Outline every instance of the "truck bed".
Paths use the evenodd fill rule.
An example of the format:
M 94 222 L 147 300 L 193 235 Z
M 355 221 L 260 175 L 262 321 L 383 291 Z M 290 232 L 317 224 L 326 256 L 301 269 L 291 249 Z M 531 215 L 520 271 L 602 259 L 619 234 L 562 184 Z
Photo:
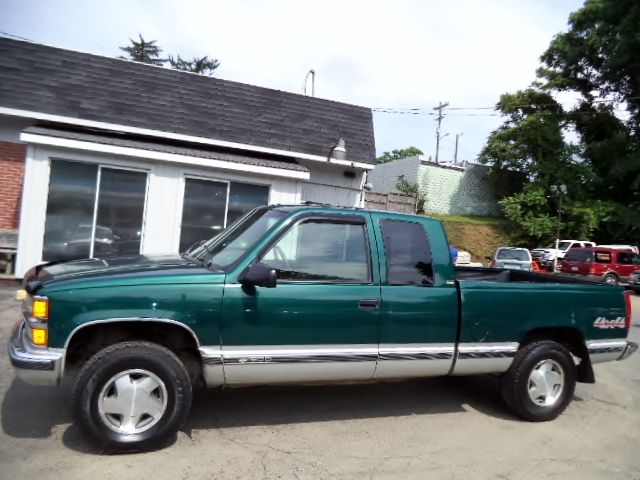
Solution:
M 566 276 L 554 274 L 544 274 L 526 271 L 479 267 L 455 267 L 455 274 L 456 280 L 464 280 L 508 283 L 513 282 L 544 283 L 561 284 L 588 284 L 592 285 L 598 283 L 589 280 L 578 278 L 574 276 Z

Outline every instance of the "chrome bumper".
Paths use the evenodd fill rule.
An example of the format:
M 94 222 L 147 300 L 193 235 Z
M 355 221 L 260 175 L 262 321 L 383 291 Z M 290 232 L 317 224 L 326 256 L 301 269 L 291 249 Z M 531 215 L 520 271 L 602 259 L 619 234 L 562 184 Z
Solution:
M 637 343 L 628 341 L 622 353 L 618 359 L 619 360 L 623 360 L 627 358 L 637 351 L 639 347 Z
M 15 326 L 9 344 L 9 355 L 11 363 L 15 369 L 17 377 L 26 382 L 35 385 L 58 385 L 63 373 L 64 349 L 57 349 L 38 347 L 32 345 L 26 334 L 24 326 L 24 321 L 20 321 Z

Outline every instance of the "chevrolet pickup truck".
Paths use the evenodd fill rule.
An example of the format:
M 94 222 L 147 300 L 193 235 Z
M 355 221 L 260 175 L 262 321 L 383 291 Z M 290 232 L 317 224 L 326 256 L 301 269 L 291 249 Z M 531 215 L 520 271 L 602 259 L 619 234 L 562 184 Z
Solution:
M 279 383 L 366 381 L 452 375 L 499 374 L 505 405 L 524 420 L 549 421 L 563 412 L 572 399 L 576 382 L 594 382 L 593 363 L 624 359 L 638 348 L 626 339 L 631 321 L 630 303 L 621 287 L 528 272 L 483 268 L 453 268 L 445 232 L 439 221 L 420 216 L 315 205 L 262 207 L 249 212 L 216 237 L 180 255 L 97 258 L 36 266 L 24 278 L 23 318 L 16 324 L 8 352 L 19 377 L 33 383 L 55 385 L 66 375 L 74 380 L 71 405 L 75 421 L 90 438 L 108 450 L 147 449 L 175 434 L 189 413 L 193 388 L 242 386 Z

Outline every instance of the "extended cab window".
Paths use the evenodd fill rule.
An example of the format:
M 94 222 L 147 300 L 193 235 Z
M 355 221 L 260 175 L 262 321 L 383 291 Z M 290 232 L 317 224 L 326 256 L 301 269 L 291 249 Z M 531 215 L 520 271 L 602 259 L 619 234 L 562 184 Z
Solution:
M 433 285 L 433 272 L 432 257 L 427 235 L 422 225 L 418 223 L 392 220 L 382 220 L 381 225 L 387 261 L 387 273 L 388 283 L 392 285 Z
M 369 264 L 367 237 L 364 224 L 356 223 L 345 223 L 311 219 L 295 225 L 267 251 L 260 261 L 277 270 L 277 280 L 330 282 L 371 283 L 371 275 Z

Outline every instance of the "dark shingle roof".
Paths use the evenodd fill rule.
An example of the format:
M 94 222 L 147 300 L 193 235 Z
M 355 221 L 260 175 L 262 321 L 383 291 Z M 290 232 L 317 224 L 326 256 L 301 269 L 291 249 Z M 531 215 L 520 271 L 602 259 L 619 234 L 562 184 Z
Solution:
M 371 109 L 337 102 L 163 68 L 0 37 L 0 106 L 94 121 L 103 122 L 315 155 L 327 156 L 339 137 L 346 139 L 347 160 L 375 164 L 375 150 Z
M 303 172 L 308 172 L 307 168 L 292 160 L 272 159 L 267 159 L 263 156 L 255 157 L 217 151 L 200 146 L 187 147 L 170 143 L 161 143 L 136 139 L 129 136 L 110 134 L 103 132 L 74 131 L 65 129 L 41 127 L 28 127 L 23 131 L 24 133 L 96 143 L 107 145 L 139 149 L 151 151 L 232 162 L 233 163 Z

